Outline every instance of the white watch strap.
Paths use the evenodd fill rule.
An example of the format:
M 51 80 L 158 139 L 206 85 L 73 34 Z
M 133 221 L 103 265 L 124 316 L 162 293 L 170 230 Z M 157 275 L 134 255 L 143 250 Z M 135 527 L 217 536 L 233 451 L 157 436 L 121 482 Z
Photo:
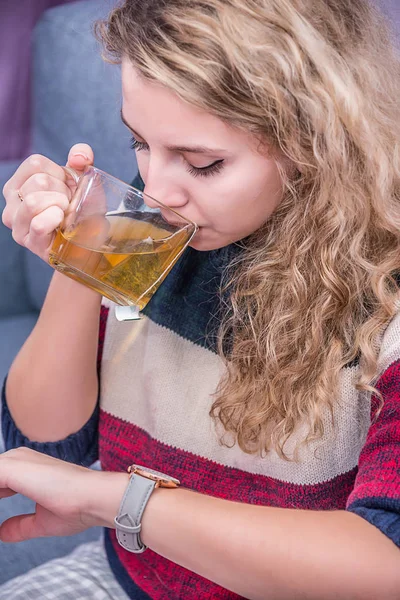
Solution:
M 155 488 L 156 482 L 137 474 L 132 474 L 128 485 L 121 503 L 118 515 L 114 520 L 116 528 L 116 534 L 119 544 L 127 550 L 133 553 L 141 553 L 147 548 L 140 539 L 141 523 L 142 516 L 148 501 Z

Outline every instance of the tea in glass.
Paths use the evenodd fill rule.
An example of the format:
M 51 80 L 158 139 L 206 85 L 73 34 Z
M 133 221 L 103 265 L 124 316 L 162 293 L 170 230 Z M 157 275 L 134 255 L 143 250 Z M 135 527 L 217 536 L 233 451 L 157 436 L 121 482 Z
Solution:
M 145 194 L 92 167 L 88 167 L 78 185 L 65 220 L 57 233 L 50 252 L 49 261 L 56 269 L 100 293 L 120 305 L 137 306 L 139 310 L 143 309 L 189 243 L 196 231 L 197 226 L 152 198 L 152 208 L 145 203 Z

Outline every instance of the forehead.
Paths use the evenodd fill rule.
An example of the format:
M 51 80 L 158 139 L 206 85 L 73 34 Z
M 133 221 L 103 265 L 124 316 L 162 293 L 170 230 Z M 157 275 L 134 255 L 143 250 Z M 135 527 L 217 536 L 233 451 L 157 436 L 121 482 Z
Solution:
M 123 112 L 125 118 L 133 129 L 145 135 L 156 133 L 168 136 L 170 140 L 178 139 L 182 142 L 182 136 L 198 144 L 210 145 L 210 143 L 241 146 L 245 145 L 255 150 L 257 144 L 255 138 L 250 134 L 226 123 L 221 119 L 184 101 L 170 90 L 158 83 L 150 81 L 141 76 L 128 60 L 124 59 L 122 63 L 122 78 Z

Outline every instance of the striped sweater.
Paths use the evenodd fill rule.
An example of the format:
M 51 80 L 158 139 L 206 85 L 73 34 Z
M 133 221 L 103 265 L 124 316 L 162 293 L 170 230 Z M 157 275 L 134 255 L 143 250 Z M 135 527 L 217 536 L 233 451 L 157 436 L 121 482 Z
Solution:
M 385 400 L 384 408 L 375 419 L 378 402 L 357 392 L 353 384 L 359 366 L 353 363 L 343 369 L 340 378 L 340 393 L 335 410 L 335 429 L 326 414 L 324 439 L 302 448 L 297 462 L 282 461 L 273 450 L 264 458 L 245 454 L 236 446 L 229 448 L 220 444 L 220 435 L 209 416 L 213 393 L 223 371 L 223 366 L 216 353 L 214 341 L 219 306 L 218 293 L 222 270 L 234 249 L 229 248 L 203 253 L 188 248 L 144 311 L 144 317 L 140 321 L 119 322 L 115 319 L 113 306 L 102 307 L 99 352 L 100 382 L 100 400 L 95 412 L 82 429 L 64 440 L 45 444 L 27 439 L 17 428 L 11 417 L 3 390 L 2 428 L 7 448 L 25 445 L 63 459 L 87 465 L 100 458 L 103 470 L 122 471 L 135 462 L 172 475 L 181 480 L 183 486 L 212 496 L 258 505 L 315 510 L 350 510 L 369 521 L 400 547 L 400 314 L 391 321 L 383 337 L 380 351 L 378 387 Z M 114 530 L 105 529 L 106 551 L 114 574 L 128 595 L 136 600 L 199 600 L 235 600 L 238 596 L 148 550 L 140 555 L 130 554 L 118 545 Z M 305 429 L 300 425 L 289 443 L 289 453 Z

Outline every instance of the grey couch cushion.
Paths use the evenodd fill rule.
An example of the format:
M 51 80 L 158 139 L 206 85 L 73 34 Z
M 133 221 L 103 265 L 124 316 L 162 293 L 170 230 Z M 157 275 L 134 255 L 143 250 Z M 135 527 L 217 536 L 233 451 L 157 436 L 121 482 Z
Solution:
M 33 87 L 34 105 L 33 151 L 45 154 L 60 164 L 65 163 L 68 151 L 75 142 L 86 142 L 94 148 L 96 165 L 125 181 L 131 181 L 137 170 L 133 151 L 129 147 L 129 133 L 120 120 L 121 95 L 119 67 L 105 63 L 101 57 L 101 50 L 91 31 L 95 20 L 106 15 L 115 2 L 92 0 L 56 7 L 46 12 L 36 28 L 33 43 Z
M 24 255 L 26 251 L 23 248 L 13 241 L 11 231 L 0 222 L 0 255 L 1 259 L 0 266 L 0 317 L 19 314 L 29 311 L 31 307 L 25 278 L 24 267 Z M 0 162 L 0 214 L 3 210 L 5 205 L 5 201 L 1 191 L 5 183 L 15 171 L 19 163 L 13 162 Z

